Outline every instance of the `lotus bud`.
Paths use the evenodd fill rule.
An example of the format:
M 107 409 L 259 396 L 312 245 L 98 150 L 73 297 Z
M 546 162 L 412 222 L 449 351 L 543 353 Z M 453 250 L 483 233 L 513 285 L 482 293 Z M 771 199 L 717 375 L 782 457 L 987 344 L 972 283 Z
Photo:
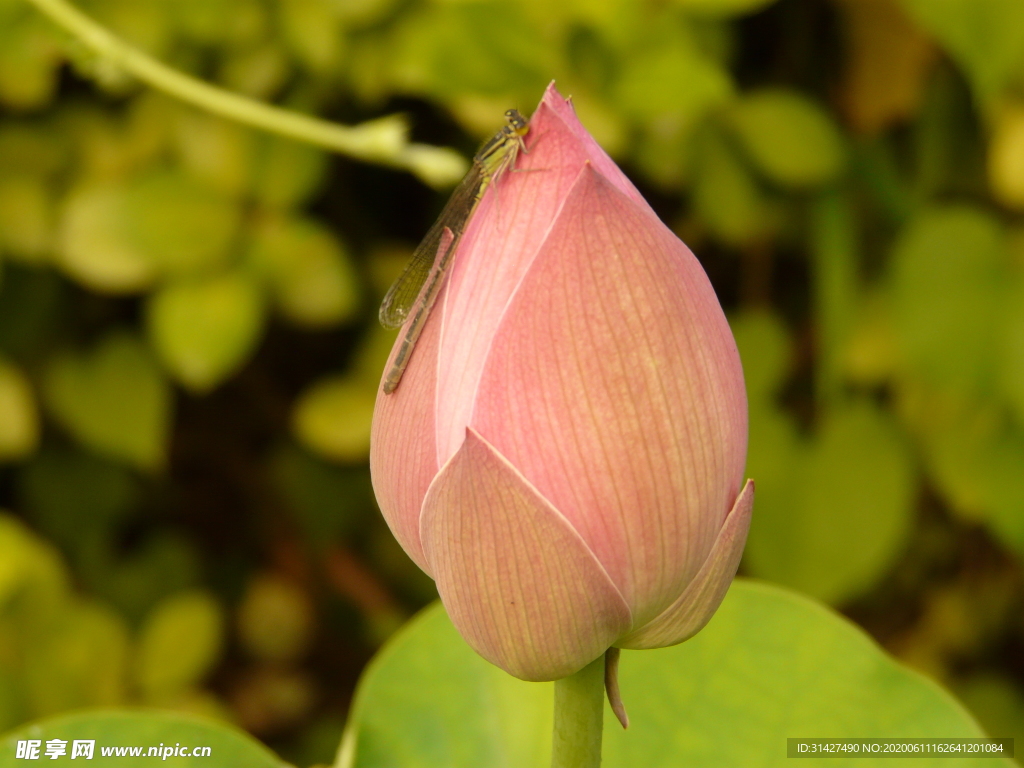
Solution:
M 697 633 L 713 615 L 734 576 L 745 541 L 753 502 L 753 483 L 743 481 L 747 440 L 747 406 L 741 365 L 734 339 L 708 278 L 691 251 L 660 220 L 613 161 L 602 151 L 552 84 L 534 115 L 516 166 L 488 189 L 463 232 L 449 273 L 397 390 L 377 397 L 372 433 L 371 473 L 380 508 L 397 539 L 415 562 L 435 580 L 442 600 L 456 628 L 479 654 L 520 679 L 538 681 L 567 677 L 612 648 L 654 648 L 678 643 Z

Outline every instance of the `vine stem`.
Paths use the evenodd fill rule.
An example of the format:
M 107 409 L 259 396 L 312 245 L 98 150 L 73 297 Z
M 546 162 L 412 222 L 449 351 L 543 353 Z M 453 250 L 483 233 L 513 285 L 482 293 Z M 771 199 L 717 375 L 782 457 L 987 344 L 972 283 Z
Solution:
M 566 678 L 555 681 L 554 704 L 554 723 L 551 768 L 600 768 L 605 685 L 605 657 L 601 656 L 578 672 Z
M 28 0 L 32 5 L 80 42 L 103 58 L 151 86 L 188 103 L 237 122 L 326 148 L 357 159 L 410 170 L 432 185 L 441 186 L 458 180 L 466 171 L 466 160 L 452 150 L 407 142 L 405 121 L 399 116 L 390 116 L 352 127 L 341 125 L 263 103 L 214 86 L 169 67 L 125 42 L 64 0 Z

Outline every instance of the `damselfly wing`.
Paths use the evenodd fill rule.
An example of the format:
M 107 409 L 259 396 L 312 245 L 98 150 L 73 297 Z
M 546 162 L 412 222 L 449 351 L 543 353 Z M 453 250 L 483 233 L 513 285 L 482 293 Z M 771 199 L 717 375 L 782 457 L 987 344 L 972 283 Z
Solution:
M 397 388 L 420 334 L 439 293 L 463 233 L 484 194 L 514 163 L 519 151 L 525 149 L 523 138 L 529 130 L 528 121 L 516 109 L 505 112 L 507 124 L 475 154 L 471 168 L 452 194 L 441 213 L 413 254 L 409 263 L 387 293 L 380 308 L 379 319 L 384 328 L 406 327 L 400 342 L 400 348 L 385 377 L 383 387 L 385 393 L 390 394 Z

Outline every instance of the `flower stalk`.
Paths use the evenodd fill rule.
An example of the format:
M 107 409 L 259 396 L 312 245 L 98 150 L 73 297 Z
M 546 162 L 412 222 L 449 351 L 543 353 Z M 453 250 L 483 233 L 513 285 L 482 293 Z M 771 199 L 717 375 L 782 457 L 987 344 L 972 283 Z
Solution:
M 601 754 L 605 683 L 605 659 L 603 655 L 572 675 L 555 681 L 554 706 L 554 723 L 551 768 L 600 768 Z

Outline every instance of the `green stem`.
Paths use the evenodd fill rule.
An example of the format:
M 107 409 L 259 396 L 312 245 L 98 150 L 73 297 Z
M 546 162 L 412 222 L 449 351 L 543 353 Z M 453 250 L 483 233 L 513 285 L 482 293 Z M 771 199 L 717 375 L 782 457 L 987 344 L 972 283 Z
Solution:
M 573 675 L 555 682 L 553 747 L 551 768 L 600 768 L 605 684 L 605 660 L 602 656 Z
M 337 124 L 266 104 L 216 87 L 167 66 L 123 41 L 64 0 L 27 0 L 55 23 L 97 54 L 155 88 L 191 104 L 238 122 L 332 150 L 361 160 L 385 164 L 409 170 L 438 186 L 455 181 L 466 172 L 465 160 L 450 150 L 407 142 L 405 122 L 401 117 L 391 116 L 352 127 Z

